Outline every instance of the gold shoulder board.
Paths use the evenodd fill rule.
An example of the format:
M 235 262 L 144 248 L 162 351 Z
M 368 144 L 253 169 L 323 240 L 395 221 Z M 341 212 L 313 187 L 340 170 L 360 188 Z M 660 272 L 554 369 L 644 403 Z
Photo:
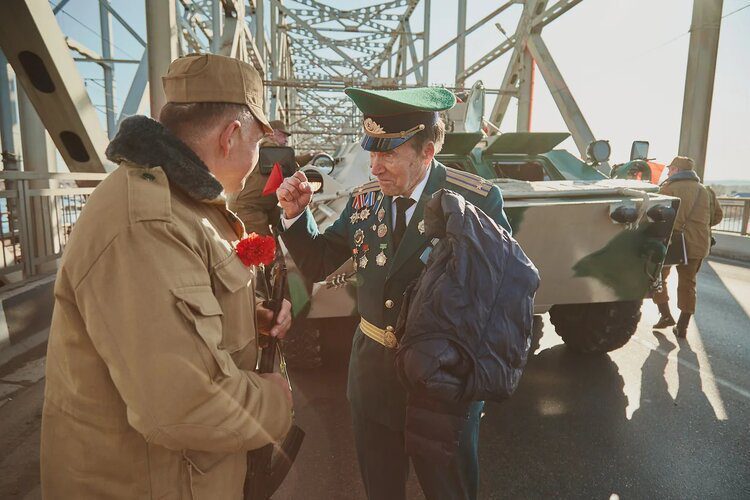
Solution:
M 373 180 L 355 188 L 352 192 L 352 196 L 357 196 L 362 194 L 366 194 L 371 192 L 380 190 L 379 182 L 377 180 Z
M 489 193 L 493 186 L 491 182 L 477 175 L 462 171 L 450 168 L 446 168 L 446 178 L 447 182 L 463 188 L 486 197 Z

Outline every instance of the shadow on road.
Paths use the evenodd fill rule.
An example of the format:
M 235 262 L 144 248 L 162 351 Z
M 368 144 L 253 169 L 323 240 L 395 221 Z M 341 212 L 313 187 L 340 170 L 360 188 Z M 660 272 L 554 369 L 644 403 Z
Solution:
M 543 350 L 531 359 L 518 390 L 510 401 L 489 405 L 481 430 L 482 498 L 609 498 L 613 493 L 625 498 L 741 498 L 748 489 L 748 423 L 740 419 L 719 421 L 703 390 L 698 359 L 688 341 L 675 342 L 655 331 L 660 349 L 651 351 L 642 366 L 640 406 L 629 421 L 626 417 L 627 398 L 624 393 L 624 380 L 610 356 L 591 357 L 575 354 L 562 345 Z M 678 361 L 676 397 L 671 396 L 667 379 L 668 355 L 676 351 Z
M 517 393 L 506 403 L 489 405 L 481 429 L 482 498 L 531 498 L 580 496 L 594 498 L 608 498 L 617 488 L 619 473 L 615 462 L 609 458 L 617 455 L 621 439 L 617 436 L 627 426 L 626 413 L 627 399 L 622 391 L 624 383 L 616 365 L 608 356 L 592 357 L 575 354 L 561 345 L 540 352 L 531 358 Z

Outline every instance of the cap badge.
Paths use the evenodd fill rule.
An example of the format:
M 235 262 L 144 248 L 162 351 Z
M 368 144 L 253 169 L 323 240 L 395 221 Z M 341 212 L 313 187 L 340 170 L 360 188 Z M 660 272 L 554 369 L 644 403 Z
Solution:
M 363 123 L 365 131 L 369 134 L 377 135 L 385 133 L 385 130 L 378 124 L 370 118 L 366 118 Z

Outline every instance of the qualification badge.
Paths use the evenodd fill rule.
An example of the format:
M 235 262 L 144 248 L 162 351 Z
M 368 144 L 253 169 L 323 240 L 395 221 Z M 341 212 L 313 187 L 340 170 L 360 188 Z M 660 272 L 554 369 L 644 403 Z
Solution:
M 418 224 L 418 230 L 420 234 L 424 234 L 425 232 L 425 225 L 424 220 L 420 220 L 420 221 Z

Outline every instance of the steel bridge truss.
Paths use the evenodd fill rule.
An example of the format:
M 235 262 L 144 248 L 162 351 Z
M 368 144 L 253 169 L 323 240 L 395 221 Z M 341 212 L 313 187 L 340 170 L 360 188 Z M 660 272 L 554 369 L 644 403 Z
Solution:
M 91 103 L 70 92 L 40 106 L 47 129 L 57 127 L 51 117 L 72 114 L 81 125 L 76 131 L 84 145 L 102 144 L 102 137 L 112 137 L 122 119 L 144 108 L 145 89 L 150 88 L 152 115 L 156 116 L 164 101 L 160 78 L 172 58 L 192 52 L 219 53 L 249 62 L 263 75 L 266 86 L 267 111 L 271 119 L 282 119 L 294 133 L 295 146 L 302 149 L 333 151 L 343 141 L 357 140 L 360 118 L 357 110 L 341 91 L 348 86 L 390 88 L 429 85 L 430 62 L 453 46 L 456 50 L 455 82 L 439 82 L 452 89 L 464 89 L 469 78 L 510 51 L 510 62 L 494 93 L 499 94 L 487 120 L 499 128 L 513 97 L 520 102 L 516 128 L 529 131 L 533 73 L 538 67 L 582 155 L 594 137 L 541 36 L 542 29 L 583 0 L 509 0 L 472 25 L 466 26 L 468 0 L 457 0 L 457 36 L 430 52 L 431 0 L 374 0 L 371 5 L 348 9 L 336 8 L 321 0 L 145 0 L 148 32 L 145 37 L 130 26 L 107 0 L 99 0 L 101 50 L 95 50 L 67 37 L 45 40 L 46 45 L 63 45 L 52 50 L 45 62 L 51 69 L 64 68 L 63 73 L 71 74 L 72 60 L 97 64 L 102 68 L 105 93 L 105 128 L 92 119 Z M 467 67 L 465 55 L 468 37 L 517 3 L 523 9 L 515 32 L 498 36 L 498 44 Z M 5 0 L 5 8 L 44 18 L 45 24 L 73 3 L 93 0 L 61 0 L 55 4 L 46 0 Z M 143 50 L 141 58 L 119 59 L 113 57 L 112 22 L 120 23 Z M 113 99 L 115 70 L 120 63 L 139 65 L 121 109 L 117 110 Z M 76 165 L 76 170 L 103 170 L 103 159 L 93 153 L 94 165 Z M 414 29 L 412 16 L 420 8 L 423 18 Z M 8 58 L 18 73 L 15 58 Z M 29 96 L 33 102 L 38 98 L 33 91 Z M 13 38 L 7 45 L 13 52 Z

